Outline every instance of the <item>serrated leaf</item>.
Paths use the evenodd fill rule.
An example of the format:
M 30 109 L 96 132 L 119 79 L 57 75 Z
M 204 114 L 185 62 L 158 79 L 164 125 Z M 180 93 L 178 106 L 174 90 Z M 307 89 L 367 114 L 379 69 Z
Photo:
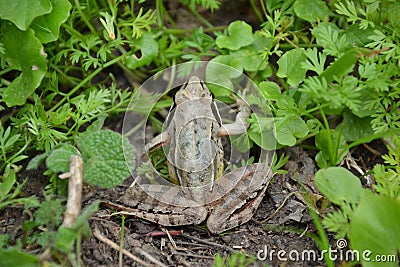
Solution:
M 368 250 L 372 252 L 368 256 L 369 260 L 364 257 L 360 257 L 363 266 L 368 267 L 380 266 L 391 267 L 399 266 L 398 253 L 400 249 L 400 203 L 392 198 L 371 194 L 365 194 L 362 199 L 352 218 L 350 225 L 350 240 L 352 249 L 357 250 L 361 253 Z M 387 257 L 393 255 L 393 260 L 382 261 L 378 264 L 373 260 L 383 256 Z
M 253 38 L 252 29 L 250 25 L 243 21 L 236 21 L 231 23 L 228 27 L 228 36 L 224 35 L 221 35 L 216 38 L 216 45 L 220 48 L 226 48 L 232 50 L 237 50 L 242 47 L 249 45 L 253 42 Z
M 277 63 L 279 67 L 277 74 L 277 76 L 282 78 L 287 77 L 287 81 L 289 85 L 296 86 L 305 79 L 306 70 L 301 67 L 301 63 L 306 62 L 307 58 L 304 52 L 304 48 L 297 48 L 291 50 L 287 52 L 279 59 Z
M 326 4 L 325 1 L 319 0 L 296 0 L 293 6 L 295 14 L 299 17 L 309 22 L 316 22 L 319 20 L 323 20 L 329 16 L 329 9 Z
M 13 22 L 20 30 L 25 31 L 29 26 L 34 19 L 42 15 L 50 12 L 52 8 L 51 4 L 49 0 L 0 0 L 0 18 Z M 19 40 L 24 40 L 23 38 Z
M 40 84 L 47 70 L 46 55 L 43 51 L 43 47 L 39 40 L 36 38 L 32 29 L 28 29 L 27 31 L 21 31 L 14 26 L 10 25 L 0 41 L 4 46 L 5 52 L 4 57 L 10 68 L 21 71 L 20 75 L 12 81 L 10 85 L 5 90 L 3 94 L 3 100 L 9 107 L 17 105 L 23 105 L 26 101 L 27 97 L 31 95 Z
M 68 144 L 64 144 L 64 145 L 51 151 L 49 155 L 46 160 L 46 164 L 47 168 L 54 172 L 58 173 L 59 172 L 65 173 L 69 171 L 70 159 L 72 155 L 79 155 L 79 151 L 73 146 Z
M 134 69 L 150 64 L 153 60 L 158 54 L 158 48 L 159 50 L 158 44 L 154 39 L 154 38 L 153 34 L 146 32 L 144 32 L 141 38 L 132 44 L 139 49 L 141 53 L 141 57 L 139 59 L 135 54 L 128 56 L 124 57 L 124 62 L 128 68 L 133 69 Z
M 81 138 L 85 138 L 90 135 L 96 132 L 100 131 L 104 124 L 104 122 L 108 115 L 106 114 L 100 114 L 94 122 L 87 127 L 85 131 L 78 134 L 75 138 L 77 139 Z
M 59 29 L 62 23 L 66 21 L 69 15 L 71 9 L 71 5 L 68 0 L 53 0 L 52 3 L 53 7 L 50 13 L 36 18 L 31 24 L 31 28 L 35 30 L 35 34 L 42 43 L 46 43 L 54 41 L 58 39 L 59 33 Z
M 360 199 L 360 194 L 362 186 L 360 180 L 356 176 L 346 169 L 341 167 L 330 167 L 328 168 L 319 170 L 315 176 L 315 183 L 319 191 L 323 194 L 332 202 L 340 206 L 343 202 L 352 203 L 358 203 Z
M 103 188 L 110 188 L 122 183 L 130 174 L 130 168 L 133 168 L 134 164 L 134 149 L 127 139 L 122 137 L 119 133 L 114 132 L 110 130 L 102 130 L 94 133 L 90 135 L 86 135 L 77 139 L 78 146 L 82 154 L 85 163 L 84 174 L 84 181 Z M 124 159 L 126 155 L 127 160 Z

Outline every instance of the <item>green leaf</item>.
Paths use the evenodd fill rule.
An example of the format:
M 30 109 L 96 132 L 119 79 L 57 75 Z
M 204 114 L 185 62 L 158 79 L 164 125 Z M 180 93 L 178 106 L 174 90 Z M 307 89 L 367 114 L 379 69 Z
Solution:
M 34 19 L 35 18 L 50 12 L 52 8 L 51 4 L 49 0 L 0 0 L 0 18 L 13 22 L 20 30 L 25 31 L 29 26 Z M 24 38 L 19 40 L 25 40 Z
M 250 45 L 242 48 L 236 51 L 232 51 L 231 54 L 235 60 L 239 61 L 241 65 L 245 70 L 253 72 L 263 70 L 268 66 L 268 61 L 264 60 L 262 56 L 260 56 L 260 52 L 266 49 L 270 44 L 269 40 L 260 32 L 256 32 L 254 35 L 254 42 Z
M 52 2 L 53 8 L 51 13 L 38 17 L 32 22 L 31 28 L 35 30 L 35 34 L 42 43 L 46 43 L 54 41 L 58 39 L 59 33 L 59 29 L 62 23 L 66 21 L 69 15 L 71 9 L 71 5 L 68 0 L 53 0 Z
M 281 92 L 280 88 L 277 83 L 266 81 L 265 82 L 261 82 L 259 85 L 259 88 L 261 92 L 266 99 L 271 100 L 277 101 L 278 100 L 281 98 Z
M 42 265 L 40 264 L 39 263 L 39 258 L 34 255 L 22 252 L 15 248 L 10 248 L 6 249 L 0 248 L 0 266 L 11 266 L 32 267 L 38 267 Z
M 46 164 L 47 168 L 54 172 L 60 172 L 65 173 L 69 171 L 70 159 L 72 155 L 79 155 L 79 151 L 73 146 L 68 144 L 64 144 L 59 147 L 51 151 L 49 155 L 46 160 Z
M 343 128 L 342 133 L 346 141 L 355 141 L 360 139 L 371 135 L 375 133 L 374 132 L 371 125 L 371 118 L 369 117 L 361 118 L 354 115 L 350 111 L 346 110 L 343 114 Z
M 363 47 L 372 42 L 373 38 L 370 37 L 374 35 L 374 28 L 370 27 L 366 29 L 360 29 L 359 24 L 353 24 L 346 28 L 345 32 L 344 33 L 346 36 L 347 41 L 355 46 Z
M 291 50 L 287 52 L 279 59 L 277 63 L 279 67 L 277 74 L 277 76 L 282 78 L 287 77 L 287 81 L 289 85 L 296 86 L 305 79 L 306 70 L 301 67 L 301 63 L 307 61 L 307 57 L 304 53 L 304 48 L 297 48 Z
M 100 200 L 95 200 L 95 201 L 90 204 L 90 205 L 85 207 L 81 213 L 77 218 L 74 224 L 71 228 L 80 233 L 85 237 L 89 237 L 91 233 L 91 229 L 88 222 L 89 218 L 90 217 L 96 212 L 99 210 Z
M 357 48 L 353 48 L 351 49 L 350 49 L 344 54 L 339 58 L 334 61 L 320 76 L 321 78 L 325 78 L 328 83 L 332 82 L 333 81 L 335 76 L 340 78 L 341 77 L 347 74 L 352 70 L 360 55 L 361 50 Z
M 315 140 L 315 144 L 320 150 L 316 156 L 316 162 L 320 168 L 325 168 L 329 166 L 335 166 L 340 163 L 340 162 L 348 152 L 348 148 L 346 144 L 346 141 L 343 135 L 342 136 L 341 128 L 336 129 L 323 129 L 316 135 Z
M 62 226 L 58 228 L 54 245 L 58 249 L 65 253 L 69 253 L 73 251 L 75 243 L 78 237 L 79 239 L 79 234 L 74 231 L 73 229 Z
M 5 52 L 4 57 L 10 68 L 16 70 L 21 71 L 20 75 L 12 81 L 10 85 L 5 90 L 3 94 L 3 99 L 8 106 L 23 105 L 26 101 L 27 97 L 31 95 L 40 84 L 47 70 L 46 55 L 43 51 L 43 47 L 38 39 L 34 35 L 33 30 L 21 31 L 13 26 L 10 25 L 0 41 L 4 46 Z
M 392 267 L 399 266 L 398 256 L 398 252 L 400 249 L 400 203 L 394 199 L 369 193 L 364 195 L 361 200 L 360 204 L 356 210 L 350 224 L 350 240 L 352 249 L 358 250 L 360 254 L 368 250 L 372 252 L 367 256 L 372 261 L 368 261 L 365 257 L 360 257 L 363 266 L 368 267 L 383 266 Z M 394 261 L 382 261 L 378 263 L 375 260 L 378 255 L 386 257 L 393 255 Z
M 10 167 L 11 166 L 7 165 L 4 173 L 0 181 L 0 201 L 4 200 L 10 192 L 13 186 L 16 181 L 16 175 L 14 170 L 10 169 Z
M 77 143 L 83 157 L 85 163 L 84 174 L 84 181 L 103 188 L 110 188 L 122 183 L 130 174 L 130 168 L 133 168 L 134 162 L 134 150 L 132 146 L 126 138 L 122 138 L 120 134 L 109 130 L 102 130 L 89 135 L 87 135 L 77 138 Z M 128 156 L 126 161 L 124 155 Z
M 345 203 L 343 202 L 352 203 L 358 203 L 360 199 L 361 185 L 359 178 L 358 178 L 345 168 L 339 167 L 328 167 L 330 168 L 320 170 L 316 173 L 315 178 L 315 183 L 319 191 L 323 194 L 332 202 L 338 205 Z
M 231 94 L 230 93 L 235 89 L 232 83 L 232 79 L 239 77 L 242 73 L 243 69 L 240 62 L 231 55 L 218 55 L 211 60 L 206 69 L 206 77 L 207 85 L 216 98 L 223 97 Z
M 252 114 L 251 119 L 247 120 L 250 122 L 250 128 L 248 132 L 250 139 L 263 149 L 272 150 L 276 148 L 276 139 L 274 135 L 275 134 L 274 129 L 274 118 L 264 117 L 256 114 Z
M 37 155 L 29 161 L 29 162 L 26 168 L 28 170 L 33 170 L 37 169 L 40 165 L 47 157 L 48 156 L 47 153 L 44 153 Z
M 37 224 L 41 226 L 45 226 L 49 228 L 54 229 L 62 222 L 63 214 L 65 207 L 62 203 L 64 201 L 61 199 L 48 199 L 44 201 L 43 201 L 40 206 L 39 208 L 35 213 L 34 219 Z
M 141 57 L 139 58 L 134 54 L 127 56 L 124 58 L 124 62 L 128 68 L 133 69 L 134 69 L 150 64 L 153 60 L 153 59 L 157 57 L 159 48 L 157 43 L 154 39 L 154 38 L 153 34 L 146 32 L 144 32 L 141 38 L 134 42 L 133 43 L 132 45 L 140 50 L 141 54 Z
M 395 29 L 399 27 L 400 27 L 400 18 L 398 14 L 398 10 L 400 10 L 400 2 L 397 2 L 396 4 L 395 0 L 393 4 L 392 2 L 387 8 L 387 11 L 388 19 L 393 27 Z
M 251 47 L 245 47 L 247 48 L 243 48 L 236 51 L 231 52 L 231 54 L 235 59 L 235 60 L 239 61 L 243 68 L 248 71 L 253 72 L 261 70 L 263 70 L 269 65 L 266 61 L 262 59 L 258 53 L 258 51 Z
M 276 138 L 279 144 L 284 145 L 292 146 L 296 144 L 296 138 L 303 138 L 308 134 L 309 130 L 306 123 L 304 121 L 300 116 L 286 116 L 288 117 L 279 118 L 276 123 Z
M 216 38 L 216 45 L 220 48 L 226 48 L 230 50 L 237 50 L 242 47 L 249 45 L 253 42 L 253 38 L 252 29 L 250 25 L 243 21 L 236 21 L 231 23 L 228 27 L 228 36 L 225 35 L 221 35 Z
M 329 16 L 329 9 L 326 4 L 325 1 L 319 0 L 297 0 L 294 4 L 293 6 L 295 14 L 299 17 L 309 22 L 316 22 L 319 20 L 323 20 Z

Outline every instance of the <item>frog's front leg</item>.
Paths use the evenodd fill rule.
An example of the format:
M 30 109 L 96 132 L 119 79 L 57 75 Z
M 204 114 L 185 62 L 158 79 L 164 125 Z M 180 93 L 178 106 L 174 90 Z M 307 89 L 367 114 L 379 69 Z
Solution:
M 268 165 L 263 163 L 259 163 L 237 169 L 221 177 L 216 181 L 215 190 L 220 193 L 231 181 L 237 179 L 238 176 L 242 176 L 241 177 L 233 189 L 226 193 L 223 197 L 216 201 L 211 205 L 212 209 L 209 217 L 207 221 L 207 228 L 213 233 L 220 233 L 238 226 L 250 220 L 251 219 L 264 196 L 265 192 L 272 177 L 271 171 Z
M 155 223 L 165 226 L 174 226 L 195 224 L 199 224 L 205 220 L 207 215 L 207 212 L 204 206 L 200 206 L 195 202 L 187 198 L 182 190 L 178 187 L 173 186 L 155 185 L 148 184 L 142 185 L 135 184 L 128 189 L 120 200 L 124 204 L 135 210 L 130 210 L 130 214 Z
M 171 137 L 168 132 L 162 132 L 162 133 L 158 135 L 155 137 L 145 145 L 145 149 L 144 149 L 146 154 L 151 150 L 158 147 L 171 142 Z
M 235 122 L 230 124 L 222 125 L 219 132 L 218 131 L 218 136 L 236 135 L 241 134 L 247 132 L 248 126 L 249 128 L 249 123 L 245 121 L 245 120 L 249 118 L 251 113 L 251 109 L 250 108 L 246 102 L 239 98 L 236 100 L 239 107 L 239 111 L 236 117 Z

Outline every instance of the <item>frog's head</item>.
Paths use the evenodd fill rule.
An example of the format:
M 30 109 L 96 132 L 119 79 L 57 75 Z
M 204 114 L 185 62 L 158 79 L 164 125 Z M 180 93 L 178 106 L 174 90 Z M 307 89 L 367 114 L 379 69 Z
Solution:
M 210 92 L 207 86 L 196 76 L 192 76 L 187 83 L 184 84 L 175 95 L 175 103 L 178 105 L 183 102 L 188 100 L 192 100 L 202 98 L 207 98 L 211 99 L 212 97 Z

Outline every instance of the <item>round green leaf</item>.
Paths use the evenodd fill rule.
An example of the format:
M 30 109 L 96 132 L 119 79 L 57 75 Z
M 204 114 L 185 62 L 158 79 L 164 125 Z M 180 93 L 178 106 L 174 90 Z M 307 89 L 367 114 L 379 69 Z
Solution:
M 216 38 L 216 45 L 220 48 L 226 48 L 232 50 L 237 50 L 242 47 L 249 45 L 253 42 L 253 38 L 252 29 L 250 25 L 243 21 L 235 21 L 228 26 L 228 36 L 221 35 Z
M 308 134 L 309 130 L 304 120 L 299 116 L 286 116 L 277 120 L 276 125 L 276 138 L 279 144 L 284 145 L 293 146 L 296 142 L 296 138 L 303 138 Z
M 25 102 L 27 97 L 31 95 L 40 84 L 47 70 L 46 55 L 43 51 L 43 47 L 39 40 L 35 36 L 33 30 L 29 29 L 25 31 L 21 31 L 14 26 L 10 25 L 0 41 L 4 44 L 5 52 L 4 57 L 10 68 L 21 71 L 20 75 L 12 81 L 10 85 L 6 88 L 3 95 L 3 99 L 9 107 L 17 105 L 23 105 Z
M 49 0 L 0 0 L 0 18 L 11 21 L 21 30 L 25 31 L 29 26 L 33 20 L 37 17 L 50 12 L 52 8 L 51 4 Z
M 315 183 L 319 191 L 323 194 L 332 202 L 338 205 L 342 204 L 344 201 L 348 203 L 358 203 L 359 201 L 361 189 L 361 183 L 359 179 L 349 171 L 347 169 L 340 167 L 331 167 L 326 169 L 322 169 L 317 172 L 315 176 Z
M 398 257 L 398 251 L 400 251 L 400 203 L 392 198 L 371 194 L 365 194 L 362 198 L 360 204 L 355 211 L 350 224 L 350 236 L 351 248 L 358 251 L 363 256 L 363 252 L 370 251 L 368 258 L 360 257 L 363 266 L 368 267 L 379 266 L 392 267 L 399 266 Z M 390 255 L 394 256 L 395 261 L 382 261 L 378 263 L 375 257 L 387 257 Z
M 274 100 L 274 101 L 278 100 L 282 97 L 280 87 L 275 82 L 263 81 L 265 82 L 261 82 L 259 85 L 260 90 L 264 97 L 269 100 Z
M 315 22 L 318 20 L 323 20 L 328 17 L 329 13 L 329 9 L 326 4 L 325 1 L 319 0 L 297 0 L 293 5 L 295 13 L 297 16 L 307 21 L 311 22 Z

